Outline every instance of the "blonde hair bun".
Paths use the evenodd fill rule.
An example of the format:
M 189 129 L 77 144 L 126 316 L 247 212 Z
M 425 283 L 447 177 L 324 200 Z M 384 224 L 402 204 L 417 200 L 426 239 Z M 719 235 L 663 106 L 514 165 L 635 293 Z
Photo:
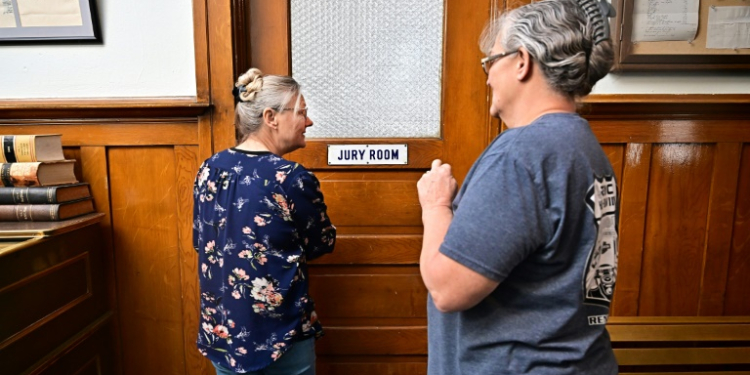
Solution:
M 235 84 L 239 91 L 239 98 L 241 102 L 246 102 L 254 100 L 258 92 L 262 90 L 263 84 L 263 75 L 260 69 L 252 68 L 240 76 Z

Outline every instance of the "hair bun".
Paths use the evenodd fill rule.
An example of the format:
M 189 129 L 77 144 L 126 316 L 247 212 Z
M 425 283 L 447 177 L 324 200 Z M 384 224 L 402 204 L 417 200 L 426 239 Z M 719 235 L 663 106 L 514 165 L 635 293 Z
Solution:
M 235 88 L 233 92 L 237 101 L 247 102 L 253 100 L 258 92 L 262 90 L 263 84 L 263 74 L 258 68 L 252 68 L 238 78 L 237 82 L 235 84 Z

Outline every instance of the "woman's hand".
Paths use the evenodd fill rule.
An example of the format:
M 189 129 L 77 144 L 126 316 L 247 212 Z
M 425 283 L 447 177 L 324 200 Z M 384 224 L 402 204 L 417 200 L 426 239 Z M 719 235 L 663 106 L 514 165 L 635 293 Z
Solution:
M 443 164 L 438 158 L 432 162 L 432 168 L 424 174 L 417 184 L 419 199 L 423 212 L 423 214 L 436 208 L 446 207 L 452 210 L 452 203 L 457 191 L 457 183 L 452 173 L 450 164 Z

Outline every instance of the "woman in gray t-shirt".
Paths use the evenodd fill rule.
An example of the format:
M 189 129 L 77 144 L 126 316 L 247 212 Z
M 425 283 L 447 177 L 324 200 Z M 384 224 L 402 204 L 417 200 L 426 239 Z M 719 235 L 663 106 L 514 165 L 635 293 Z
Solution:
M 508 129 L 492 142 L 472 167 L 459 192 L 449 166 L 436 160 L 417 185 L 423 212 L 424 240 L 420 263 L 421 274 L 428 289 L 429 374 L 617 374 L 618 368 L 605 327 L 617 275 L 618 238 L 617 233 L 618 199 L 613 169 L 586 121 L 576 114 L 576 100 L 588 94 L 596 82 L 608 73 L 614 60 L 606 16 L 614 15 L 608 4 L 587 0 L 549 0 L 533 3 L 505 13 L 485 29 L 482 45 L 488 57 L 481 61 L 492 91 L 491 114 L 504 122 Z

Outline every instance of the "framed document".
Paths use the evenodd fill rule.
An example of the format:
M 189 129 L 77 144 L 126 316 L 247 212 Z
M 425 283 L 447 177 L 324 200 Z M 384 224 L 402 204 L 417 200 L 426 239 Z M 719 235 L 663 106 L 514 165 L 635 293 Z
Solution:
M 15 43 L 65 41 L 85 41 L 97 43 L 101 43 L 101 35 L 98 22 L 95 0 L 0 0 L 0 43 Z

